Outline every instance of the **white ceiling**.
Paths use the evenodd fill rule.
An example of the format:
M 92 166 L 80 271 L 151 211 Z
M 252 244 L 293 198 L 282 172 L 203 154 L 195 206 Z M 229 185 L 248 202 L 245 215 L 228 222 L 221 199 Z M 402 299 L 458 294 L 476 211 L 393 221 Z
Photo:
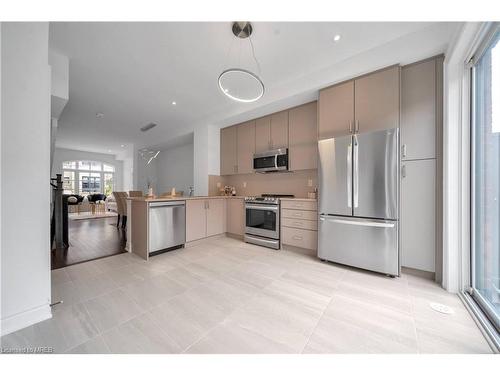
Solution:
M 338 81 L 394 63 L 403 64 L 444 52 L 459 24 L 453 23 L 268 23 L 262 22 L 254 23 L 253 41 L 256 55 L 261 67 L 261 77 L 266 87 L 266 94 L 259 102 L 248 104 L 234 102 L 224 96 L 217 87 L 217 78 L 224 69 L 237 66 L 257 70 L 251 60 L 248 42 L 233 38 L 230 22 L 205 23 L 50 23 L 50 48 L 70 58 L 69 101 L 61 117 L 56 142 L 56 146 L 98 152 L 120 152 L 120 144 L 152 145 L 163 144 L 175 138 L 192 132 L 195 127 L 210 124 L 221 126 L 314 99 L 318 89 Z M 139 127 L 153 121 L 159 125 L 147 133 L 140 132 Z M 341 40 L 335 44 L 332 37 L 341 34 Z M 96 119 L 96 112 L 104 112 L 104 118 Z

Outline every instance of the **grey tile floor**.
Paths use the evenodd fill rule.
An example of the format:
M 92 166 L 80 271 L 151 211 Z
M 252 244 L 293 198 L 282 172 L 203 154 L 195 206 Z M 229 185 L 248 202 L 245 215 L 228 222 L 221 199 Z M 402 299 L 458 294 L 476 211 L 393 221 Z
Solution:
M 217 237 L 195 246 L 152 257 L 149 262 L 127 253 L 52 271 L 52 301 L 65 301 L 53 308 L 53 318 L 3 337 L 0 344 L 5 348 L 50 346 L 57 353 L 491 353 L 490 348 L 458 297 L 445 291 L 431 281 L 404 274 L 399 278 L 391 279 L 381 275 L 323 262 L 311 256 L 286 250 L 276 251 L 252 245 L 231 238 Z M 430 310 L 429 302 L 445 303 L 454 309 L 454 315 L 446 315 Z

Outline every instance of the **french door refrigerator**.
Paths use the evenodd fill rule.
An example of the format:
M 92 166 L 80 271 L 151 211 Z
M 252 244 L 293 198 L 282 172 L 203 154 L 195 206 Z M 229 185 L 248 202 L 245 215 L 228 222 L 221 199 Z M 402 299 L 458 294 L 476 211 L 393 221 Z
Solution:
M 319 154 L 319 226 L 318 257 L 325 260 L 396 276 L 400 274 L 398 235 L 399 191 L 399 129 L 391 129 L 321 140 L 318 142 Z

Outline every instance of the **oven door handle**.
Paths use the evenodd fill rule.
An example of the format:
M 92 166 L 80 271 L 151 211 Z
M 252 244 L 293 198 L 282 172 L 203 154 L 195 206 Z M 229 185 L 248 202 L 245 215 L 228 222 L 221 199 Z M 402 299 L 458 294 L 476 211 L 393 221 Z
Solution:
M 274 206 L 256 205 L 248 205 L 248 204 L 244 207 L 247 209 L 251 209 L 269 211 L 278 211 L 278 206 Z

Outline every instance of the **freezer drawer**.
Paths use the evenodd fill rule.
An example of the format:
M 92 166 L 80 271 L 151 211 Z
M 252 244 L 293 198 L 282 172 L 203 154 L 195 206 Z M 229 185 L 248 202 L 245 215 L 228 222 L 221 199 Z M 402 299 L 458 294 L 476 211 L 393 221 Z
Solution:
M 369 270 L 391 275 L 399 275 L 398 222 L 394 221 L 363 219 L 321 215 L 319 221 L 319 239 L 318 258 Z
M 149 231 L 148 235 L 149 249 L 149 253 L 185 244 L 185 201 L 174 201 L 172 202 L 149 203 Z

